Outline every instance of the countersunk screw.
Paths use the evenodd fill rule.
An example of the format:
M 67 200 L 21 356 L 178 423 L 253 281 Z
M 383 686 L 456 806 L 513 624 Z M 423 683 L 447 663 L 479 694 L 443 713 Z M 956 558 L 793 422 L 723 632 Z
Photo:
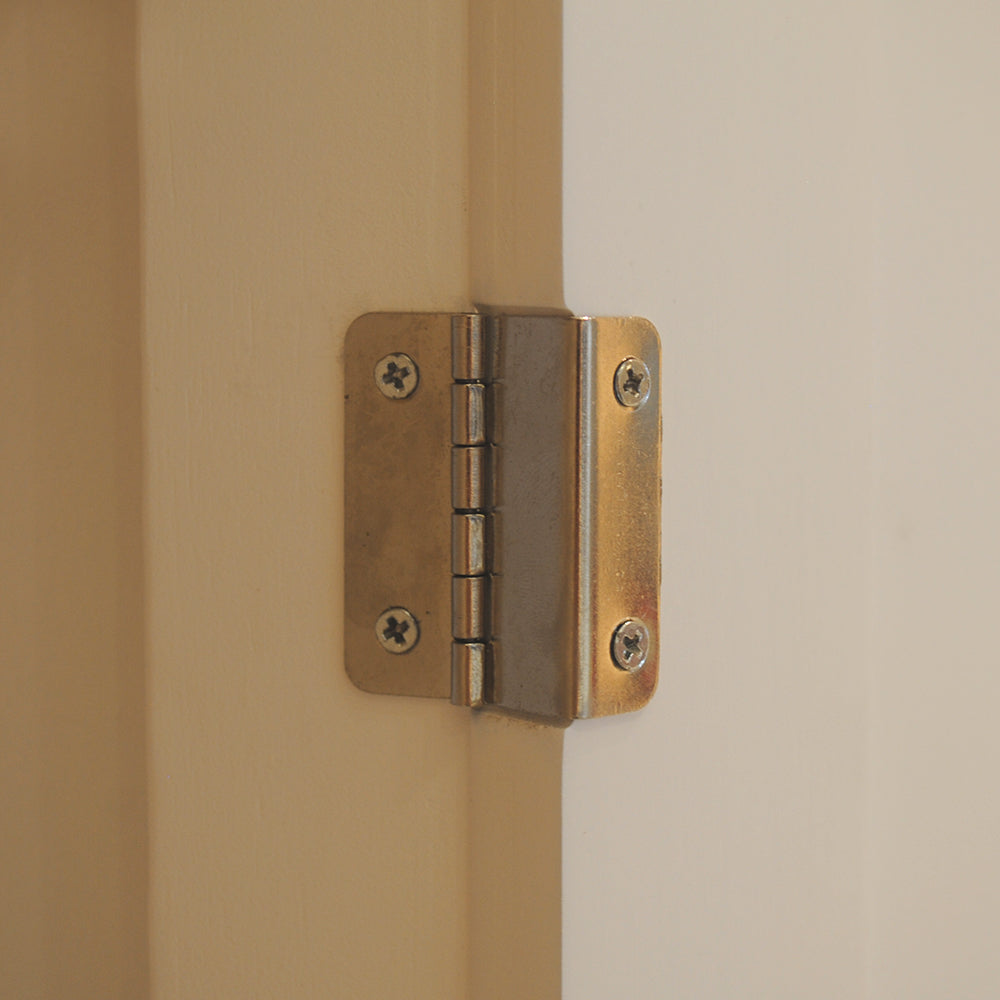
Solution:
M 651 375 L 645 362 L 641 358 L 630 357 L 622 361 L 615 372 L 614 383 L 614 390 L 618 402 L 625 407 L 634 408 L 642 406 L 649 397 L 651 389 Z
M 401 607 L 392 607 L 382 613 L 376 623 L 376 636 L 381 646 L 390 653 L 401 654 L 410 651 L 419 641 L 419 626 L 411 612 Z
M 384 357 L 375 365 L 374 376 L 376 384 L 384 396 L 390 399 L 405 399 L 416 390 L 419 380 L 419 370 L 413 359 L 405 353 L 395 353 Z
M 626 619 L 618 625 L 613 635 L 611 647 L 612 656 L 616 666 L 625 671 L 634 672 L 639 670 L 644 666 L 649 652 L 650 638 L 649 631 L 645 624 L 636 619 Z

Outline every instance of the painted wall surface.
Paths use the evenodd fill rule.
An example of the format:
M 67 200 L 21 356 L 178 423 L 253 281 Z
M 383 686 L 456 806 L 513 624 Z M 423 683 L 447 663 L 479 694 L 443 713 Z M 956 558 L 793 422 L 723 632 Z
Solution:
M 347 682 L 342 663 L 342 338 L 352 318 L 366 310 L 468 309 L 475 300 L 558 303 L 559 189 L 559 3 L 467 4 L 460 0 L 373 5 L 319 3 L 14 3 L 2 14 L 3 156 L 0 294 L 3 464 L 0 641 L 0 994 L 15 997 L 476 997 L 559 996 L 561 734 L 429 702 L 364 696 Z M 540 171 L 510 152 L 546 157 Z
M 352 687 L 342 667 L 342 407 L 341 344 L 352 318 L 370 309 L 460 308 L 466 286 L 464 4 L 403 2 L 383 17 L 375 6 L 316 3 L 182 4 L 153 0 L 140 4 L 140 91 L 144 213 L 145 359 L 148 506 L 152 961 L 157 998 L 277 996 L 461 996 L 465 990 L 468 719 L 450 706 L 367 696 Z
M 4 4 L 0 17 L 0 541 L 0 996 L 21 999 L 120 1000 L 145 996 L 148 988 L 144 629 L 141 494 L 139 200 L 133 4 L 112 0 L 71 4 L 44 1 Z
M 471 715 L 448 704 L 366 695 L 350 686 L 342 662 L 343 462 L 398 463 L 406 476 L 406 456 L 342 454 L 342 342 L 351 320 L 369 310 L 462 310 L 472 305 L 475 233 L 493 231 L 499 210 L 488 197 L 470 194 L 469 123 L 506 84 L 486 71 L 488 50 L 504 67 L 513 41 L 555 4 L 541 5 L 514 30 L 517 5 L 485 6 L 470 13 L 464 0 L 408 0 L 390 5 L 303 1 L 231 4 L 142 0 L 139 38 L 144 250 L 144 381 L 147 428 L 152 971 L 155 997 L 467 997 L 559 995 L 559 776 L 562 734 Z M 478 191 L 515 188 L 493 153 L 475 157 Z M 521 212 L 505 232 L 515 240 L 533 217 L 532 185 L 519 184 Z M 474 88 L 466 55 L 472 30 L 481 37 Z M 505 143 L 520 142 L 517 114 L 494 133 Z M 427 517 L 450 516 L 448 495 Z M 559 100 L 554 86 L 541 103 Z
M 659 694 L 639 717 L 575 725 L 566 736 L 564 786 L 564 989 L 567 998 L 642 997 L 985 997 L 1000 991 L 996 930 L 1000 917 L 1000 810 L 995 792 L 1000 754 L 997 628 L 1000 413 L 992 390 L 1000 359 L 998 140 L 995 127 L 1000 81 L 995 53 L 1000 17 L 986 5 L 929 3 L 609 4 L 597 0 L 566 0 L 565 15 L 564 255 L 567 305 L 578 312 L 639 312 L 656 321 L 664 341 L 664 641 Z
M 872 75 L 877 96 L 874 316 L 872 569 L 867 920 L 869 931 L 868 979 L 872 995 L 883 997 L 995 996 L 1000 992 L 1000 955 L 996 946 L 1000 915 L 1000 796 L 1000 650 L 997 608 L 1000 597 L 1000 412 L 995 387 L 1000 364 L 1000 137 L 994 127 L 1000 106 L 1000 68 L 994 55 L 1000 36 L 1000 11 L 994 5 L 884 2 L 878 6 Z

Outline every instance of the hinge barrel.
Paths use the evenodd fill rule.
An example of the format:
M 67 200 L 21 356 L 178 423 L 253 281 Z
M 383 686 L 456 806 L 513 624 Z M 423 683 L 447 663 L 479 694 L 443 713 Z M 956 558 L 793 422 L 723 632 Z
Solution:
M 457 446 L 481 446 L 487 444 L 487 429 L 486 408 L 487 386 L 480 383 L 456 383 L 452 388 L 452 443 Z
M 479 314 L 456 316 L 452 321 L 452 375 L 455 380 L 451 393 L 452 443 L 452 563 L 454 576 L 452 582 L 452 700 L 458 704 L 481 705 L 487 700 L 491 661 L 489 644 L 493 630 L 491 561 L 488 555 L 486 526 L 495 505 L 496 455 L 488 433 L 492 423 L 488 415 L 488 385 L 493 373 L 492 340 L 489 319 Z
M 470 447 L 454 446 L 452 453 L 452 504 L 455 510 L 466 511 L 482 511 L 491 509 L 494 505 L 494 489 L 496 477 L 494 458 L 494 449 L 488 445 Z
M 474 576 L 485 575 L 491 571 L 491 563 L 489 545 L 491 532 L 488 523 L 493 520 L 493 513 L 454 513 L 452 520 L 452 571 L 455 576 Z
M 486 316 L 476 313 L 457 315 L 451 318 L 452 342 L 452 376 L 455 382 L 478 382 L 486 384 L 492 380 L 491 363 L 491 344 L 487 331 L 488 321 Z

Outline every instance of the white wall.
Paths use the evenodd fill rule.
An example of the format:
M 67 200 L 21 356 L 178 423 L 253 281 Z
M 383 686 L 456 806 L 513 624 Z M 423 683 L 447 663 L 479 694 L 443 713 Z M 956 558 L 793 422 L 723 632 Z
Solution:
M 1000 615 L 1000 403 L 997 398 L 1000 346 L 1000 140 L 996 126 L 1000 104 L 1000 10 L 991 4 L 891 3 L 878 6 L 872 89 L 877 110 L 874 301 L 872 631 L 868 876 L 870 995 L 920 998 L 997 996 L 1000 992 L 1000 796 Z
M 997 467 L 1000 415 L 991 393 L 1000 356 L 997 213 L 998 14 L 975 4 L 647 4 L 567 0 L 565 30 L 565 293 L 575 312 L 641 312 L 658 324 L 664 343 L 664 645 L 659 694 L 642 716 L 575 725 L 566 736 L 564 787 L 564 971 L 566 997 L 893 997 L 990 996 L 1000 990 L 996 775 L 1000 742 L 994 726 L 1000 683 L 994 609 L 998 592 Z

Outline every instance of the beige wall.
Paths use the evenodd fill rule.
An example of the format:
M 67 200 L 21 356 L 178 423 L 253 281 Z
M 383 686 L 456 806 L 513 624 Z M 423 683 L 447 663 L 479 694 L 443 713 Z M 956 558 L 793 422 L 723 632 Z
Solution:
M 792 0 L 651 5 L 566 0 L 565 245 L 567 302 L 575 311 L 637 311 L 656 322 L 663 340 L 664 540 L 661 671 L 655 700 L 637 717 L 576 726 L 567 734 L 564 767 L 564 953 L 568 998 L 597 1000 L 617 993 L 617 968 L 626 967 L 632 1000 L 680 997 L 704 1000 L 859 1000 L 865 949 L 863 922 L 870 442 L 870 98 L 864 73 L 867 45 L 865 3 Z
M 1000 995 L 1000 795 L 1000 528 L 1000 405 L 997 394 L 1000 350 L 1000 139 L 995 124 L 1000 106 L 1000 8 L 993 4 L 883 1 L 877 5 L 874 39 L 878 162 L 874 244 L 879 264 L 874 283 L 873 421 L 873 529 L 867 880 L 868 990 L 873 997 L 984 997 Z
M 15 998 L 137 998 L 147 993 L 147 838 L 141 493 L 139 202 L 135 88 L 135 26 L 132 2 L 78 3 L 5 3 L 0 11 L 0 69 L 2 168 L 0 179 L 0 636 L 0 996 Z

